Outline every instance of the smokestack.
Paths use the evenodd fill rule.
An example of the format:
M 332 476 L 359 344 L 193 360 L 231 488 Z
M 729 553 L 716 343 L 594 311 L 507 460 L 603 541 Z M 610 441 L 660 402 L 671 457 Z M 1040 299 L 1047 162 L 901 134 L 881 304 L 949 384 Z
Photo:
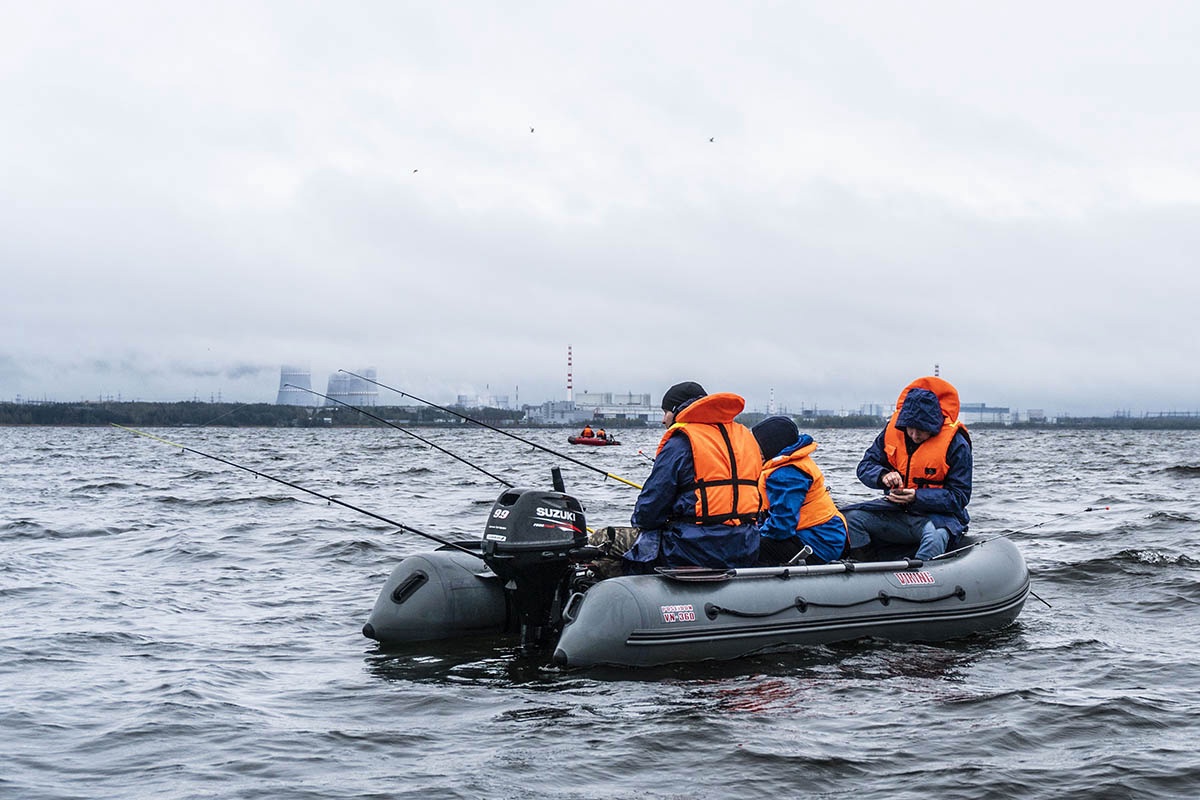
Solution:
M 568 402 L 573 402 L 573 387 L 572 364 L 572 349 L 571 345 L 568 345 L 567 366 L 567 396 L 566 398 Z

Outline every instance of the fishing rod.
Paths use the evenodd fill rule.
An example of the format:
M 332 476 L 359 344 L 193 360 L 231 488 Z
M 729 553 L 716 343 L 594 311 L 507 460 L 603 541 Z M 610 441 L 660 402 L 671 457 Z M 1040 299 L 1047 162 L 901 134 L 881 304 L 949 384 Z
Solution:
M 596 472 L 640 490 L 643 486 L 559 452 L 535 443 L 502 429 L 423 399 L 411 394 L 358 374 L 343 369 L 338 371 L 396 393 L 403 397 L 407 397 L 470 422 L 497 432 L 538 449 L 569 461 L 585 468 Z
M 488 477 L 499 482 L 508 488 L 514 488 L 512 484 L 446 449 L 392 422 L 365 410 L 324 394 L 315 391 L 311 389 L 286 383 L 285 386 L 302 390 L 347 407 L 363 415 L 392 427 L 477 470 Z
M 645 452 L 639 449 L 637 452 L 638 455 L 645 458 L 653 463 L 655 459 L 652 457 L 644 453 Z
M 954 549 L 933 557 L 929 560 L 937 560 L 999 538 L 1003 538 L 1039 527 L 1055 521 L 1094 511 L 1104 511 L 1109 510 L 1110 506 L 1098 507 L 1086 507 L 1080 510 L 1061 515 L 1015 530 L 1002 533 L 976 541 L 962 547 Z
M 461 545 L 401 523 L 351 504 L 282 479 L 236 463 L 232 461 L 197 450 L 139 430 L 114 423 L 109 423 L 112 426 L 180 449 L 236 468 L 281 484 L 360 513 L 391 525 L 403 531 L 413 533 L 452 548 L 467 553 L 483 560 L 482 554 Z
M 303 390 L 340 404 L 399 430 L 440 451 L 468 465 L 499 482 L 507 488 L 514 488 L 514 485 L 447 450 L 390 421 L 352 405 L 312 390 L 290 384 L 284 385 Z M 565 489 L 560 470 L 556 466 L 552 470 L 552 477 L 555 490 L 565 494 Z M 588 533 L 592 532 L 592 528 L 588 527 Z

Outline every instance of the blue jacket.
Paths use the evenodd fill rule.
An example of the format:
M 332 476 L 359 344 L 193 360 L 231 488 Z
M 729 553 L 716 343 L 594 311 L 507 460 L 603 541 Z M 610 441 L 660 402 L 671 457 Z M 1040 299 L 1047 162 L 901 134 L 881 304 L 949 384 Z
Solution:
M 654 566 L 696 566 L 721 568 L 754 566 L 758 555 L 758 533 L 752 525 L 700 525 L 669 520 L 694 515 L 696 496 L 694 490 L 680 492 L 680 487 L 695 483 L 695 467 L 690 444 L 685 435 L 676 435 L 669 438 L 657 455 L 652 469 L 637 500 L 630 523 L 641 532 L 631 549 L 624 554 L 626 572 L 651 572 Z
M 943 488 L 916 488 L 914 502 L 907 505 L 898 505 L 881 498 L 842 509 L 844 511 L 856 509 L 910 513 L 927 517 L 938 527 L 947 528 L 954 537 L 966 531 L 970 518 L 966 508 L 972 493 L 973 459 L 971 446 L 966 435 L 961 432 L 952 439 L 947 455 L 948 472 Z M 884 448 L 884 432 L 881 431 L 858 465 L 857 475 L 861 482 L 868 487 L 882 489 L 881 477 L 893 469 L 886 459 Z M 897 428 L 904 419 L 903 411 L 897 419 Z M 941 420 L 939 411 L 938 424 Z
M 827 563 L 841 557 L 847 538 L 846 524 L 839 516 L 820 524 L 800 530 L 796 527 L 804 500 L 813 482 L 812 477 L 794 465 L 787 465 L 777 469 L 767 478 L 766 488 L 769 505 L 765 518 L 757 525 L 760 535 L 767 538 L 779 540 L 795 537 L 812 548 L 814 556 Z M 802 434 L 797 442 L 783 449 L 778 455 L 787 455 L 812 443 L 812 438 L 807 434 Z

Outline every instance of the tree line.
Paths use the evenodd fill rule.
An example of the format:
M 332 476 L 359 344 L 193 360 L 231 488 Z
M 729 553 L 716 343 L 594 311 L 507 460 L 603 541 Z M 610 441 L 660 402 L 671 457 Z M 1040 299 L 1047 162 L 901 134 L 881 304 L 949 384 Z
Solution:
M 133 427 L 217 426 L 228 427 L 355 427 L 381 424 L 365 415 L 345 406 L 311 407 L 268 404 L 183 402 L 0 403 L 0 425 L 97 426 L 113 423 Z M 399 425 L 429 426 L 466 424 L 460 417 L 432 407 L 374 406 L 367 409 L 371 414 Z M 523 412 L 503 409 L 474 409 L 459 412 L 497 427 L 515 424 L 524 416 Z
M 134 427 L 218 426 L 229 427 L 362 427 L 381 423 L 346 406 L 309 407 L 268 404 L 215 403 L 194 401 L 166 402 L 136 402 L 0 403 L 0 425 L 100 426 L 112 423 Z M 1191 430 L 1200 429 L 1200 416 L 1175 416 L 1141 417 L 1120 416 L 1116 417 L 1061 417 L 1052 422 L 990 423 L 971 423 L 970 428 L 1061 429 Z M 428 406 L 371 406 L 365 411 L 400 426 L 453 426 L 469 423 L 455 414 Z M 882 418 L 868 415 L 830 416 L 803 415 L 795 418 L 802 430 L 816 428 L 877 428 L 883 424 Z M 498 408 L 471 409 L 449 407 L 463 416 L 498 427 L 526 425 L 524 411 Z M 613 429 L 650 427 L 642 420 L 596 419 L 591 422 Z M 750 427 L 767 415 L 748 411 L 737 420 Z M 564 423 L 560 425 L 545 424 L 537 427 L 576 428 L 580 423 Z

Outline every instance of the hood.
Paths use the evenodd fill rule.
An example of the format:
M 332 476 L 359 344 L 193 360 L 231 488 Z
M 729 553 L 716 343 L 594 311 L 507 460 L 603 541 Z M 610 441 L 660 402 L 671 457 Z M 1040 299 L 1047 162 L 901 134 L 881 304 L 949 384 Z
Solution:
M 931 390 L 920 388 L 912 388 L 908 393 L 896 420 L 895 427 L 901 429 L 912 427 L 935 434 L 942 429 L 944 421 L 944 415 L 937 396 Z
M 731 393 L 714 393 L 698 399 L 678 412 L 675 418 L 677 423 L 708 423 L 712 424 L 733 422 L 736 416 L 744 410 L 745 402 L 743 398 Z
M 802 455 L 807 455 L 814 451 L 817 447 L 816 443 L 809 434 L 804 433 L 799 435 L 799 440 L 792 445 L 784 448 L 779 454 L 778 458 L 782 459 L 795 453 Z

